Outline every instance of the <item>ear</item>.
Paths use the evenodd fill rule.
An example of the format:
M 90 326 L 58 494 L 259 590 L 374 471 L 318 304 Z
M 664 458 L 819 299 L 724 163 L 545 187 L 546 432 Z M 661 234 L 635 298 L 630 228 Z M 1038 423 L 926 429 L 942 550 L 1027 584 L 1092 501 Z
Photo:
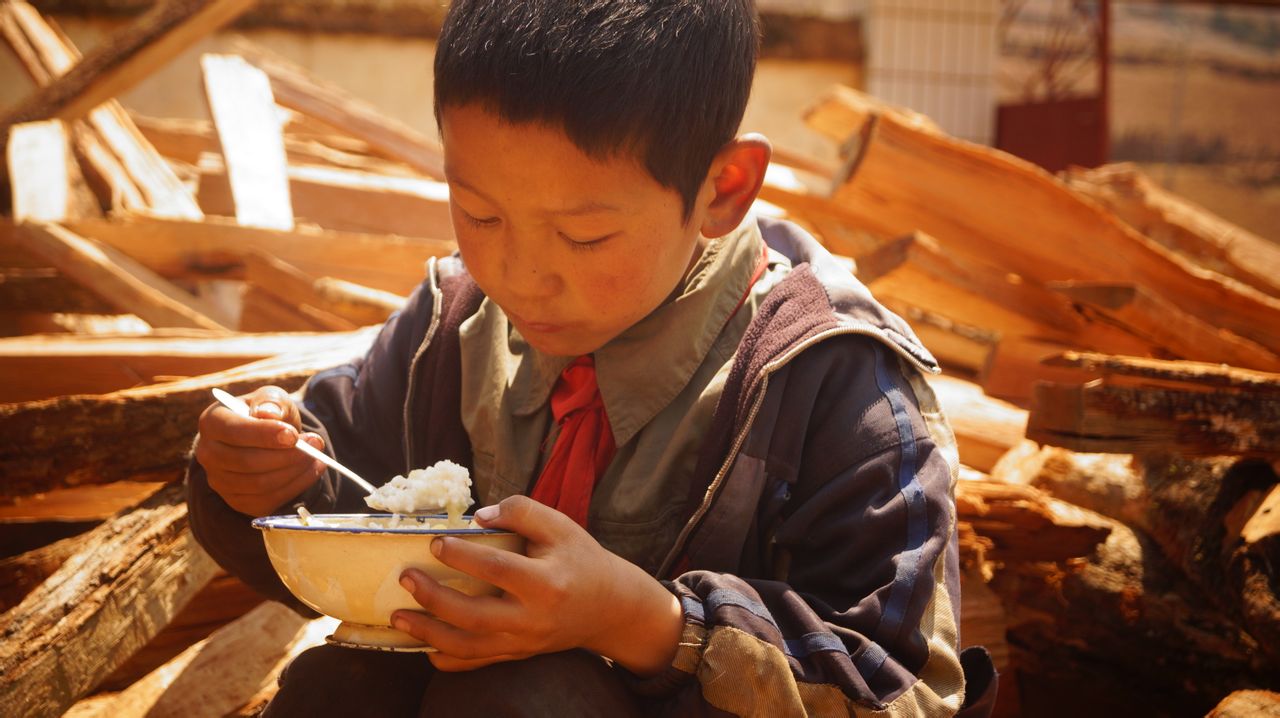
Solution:
M 704 237 L 713 238 L 727 234 L 738 226 L 746 215 L 761 189 L 772 152 L 770 142 L 762 135 L 751 133 L 735 139 L 725 145 L 717 154 L 712 163 L 707 179 L 713 193 L 700 231 Z

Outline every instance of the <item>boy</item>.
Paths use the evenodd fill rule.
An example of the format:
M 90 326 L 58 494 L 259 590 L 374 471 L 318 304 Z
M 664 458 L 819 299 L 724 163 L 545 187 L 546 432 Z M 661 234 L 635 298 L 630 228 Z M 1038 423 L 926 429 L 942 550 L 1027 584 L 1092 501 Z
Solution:
M 250 517 L 307 508 L 314 512 L 363 510 L 358 490 L 290 446 L 300 438 L 328 451 L 376 483 L 447 458 L 472 469 L 481 525 L 514 530 L 529 539 L 526 558 L 441 539 L 430 546 L 441 561 L 502 587 L 501 598 L 467 598 L 408 570 L 401 581 L 425 611 L 397 613 L 393 624 L 439 649 L 428 658 L 325 646 L 308 652 L 291 664 L 267 715 L 799 715 L 952 715 L 961 709 L 967 688 L 956 648 L 959 599 L 952 490 L 956 461 L 952 439 L 920 374 L 937 368 L 903 321 L 887 312 L 815 242 L 791 225 L 748 217 L 771 153 L 766 139 L 736 134 L 749 92 L 757 44 L 754 13 L 747 0 L 455 0 L 442 29 L 437 49 L 435 97 L 460 256 L 435 262 L 405 310 L 389 321 L 364 361 L 315 376 L 297 403 L 277 388 L 250 393 L 253 420 L 213 406 L 203 414 L 189 479 L 192 526 L 201 542 L 220 563 L 269 596 L 293 602 L 272 571 Z M 993 680 L 983 654 L 984 684 L 967 686 L 970 704 Z

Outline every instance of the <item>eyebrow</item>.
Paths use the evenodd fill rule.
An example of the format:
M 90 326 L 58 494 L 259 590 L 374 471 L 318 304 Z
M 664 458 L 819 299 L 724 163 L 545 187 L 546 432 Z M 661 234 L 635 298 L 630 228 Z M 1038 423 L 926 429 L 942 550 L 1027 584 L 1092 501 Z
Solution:
M 552 211 L 551 213 L 562 216 L 579 216 L 610 212 L 622 212 L 621 207 L 593 200 L 589 200 L 581 204 L 565 209 Z M 455 176 L 449 176 L 446 170 L 447 179 L 449 183 L 455 184 L 489 202 L 496 204 L 491 197 L 467 182 Z

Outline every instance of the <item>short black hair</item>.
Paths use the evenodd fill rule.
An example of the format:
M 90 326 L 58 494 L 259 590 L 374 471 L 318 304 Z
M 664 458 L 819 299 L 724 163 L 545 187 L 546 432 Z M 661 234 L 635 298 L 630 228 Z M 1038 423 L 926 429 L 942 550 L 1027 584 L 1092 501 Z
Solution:
M 439 35 L 435 58 L 435 110 L 438 121 L 443 108 L 478 103 L 508 122 L 537 122 L 562 127 L 569 139 L 589 157 L 608 158 L 630 153 L 658 182 L 682 195 L 686 222 L 715 154 L 737 134 L 749 95 L 759 46 L 759 31 L 753 0 L 453 0 Z

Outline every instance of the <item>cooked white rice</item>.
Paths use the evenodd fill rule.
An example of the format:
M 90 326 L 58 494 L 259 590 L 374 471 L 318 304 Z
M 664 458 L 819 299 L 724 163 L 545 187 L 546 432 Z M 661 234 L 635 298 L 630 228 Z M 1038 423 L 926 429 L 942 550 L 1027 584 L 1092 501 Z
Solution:
M 470 491 L 472 483 L 467 469 L 445 459 L 428 468 L 411 470 L 408 476 L 396 476 L 364 499 L 370 507 L 396 514 L 410 514 L 443 509 L 449 515 L 449 527 L 459 527 L 464 525 L 461 519 L 463 513 L 472 503 Z

